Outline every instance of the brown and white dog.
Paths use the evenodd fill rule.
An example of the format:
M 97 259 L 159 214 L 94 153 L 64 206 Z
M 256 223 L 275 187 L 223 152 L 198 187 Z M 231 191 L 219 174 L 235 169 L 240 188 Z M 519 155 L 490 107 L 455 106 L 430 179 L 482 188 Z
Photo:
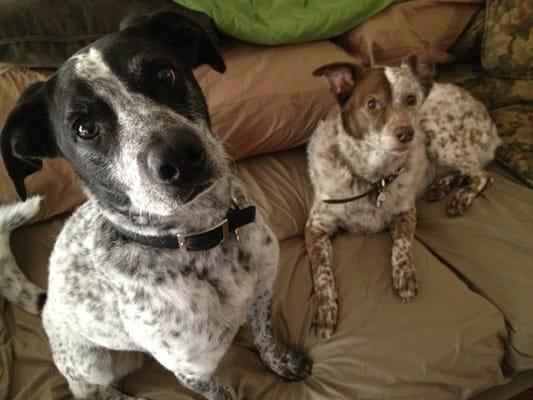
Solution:
M 318 307 L 314 322 L 317 333 L 324 338 L 331 337 L 337 321 L 337 297 L 332 269 L 332 248 L 330 238 L 338 229 L 359 233 L 380 231 L 389 228 L 392 239 L 392 252 L 391 257 L 393 286 L 403 302 L 407 302 L 417 294 L 418 282 L 410 251 L 416 224 L 415 199 L 429 187 L 428 199 L 433 200 L 441 199 L 458 183 L 467 182 L 453 197 L 448 206 L 448 215 L 460 215 L 469 207 L 473 200 L 492 180 L 481 168 L 492 159 L 499 143 L 496 128 L 484 106 L 465 91 L 455 85 L 434 83 L 435 63 L 449 60 L 447 53 L 432 53 L 410 56 L 404 60 L 401 67 L 378 67 L 370 69 L 352 63 L 335 63 L 326 65 L 314 71 L 314 75 L 327 78 L 338 105 L 327 118 L 319 123 L 308 145 L 309 171 L 315 195 L 305 232 L 307 249 L 311 262 Z M 430 186 L 436 176 L 440 177 Z

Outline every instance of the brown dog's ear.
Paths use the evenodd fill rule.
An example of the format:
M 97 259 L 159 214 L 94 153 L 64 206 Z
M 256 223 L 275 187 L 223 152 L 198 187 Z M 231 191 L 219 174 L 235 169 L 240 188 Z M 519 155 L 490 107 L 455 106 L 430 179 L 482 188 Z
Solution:
M 317 69 L 313 73 L 314 76 L 325 76 L 330 85 L 331 92 L 335 95 L 337 100 L 340 105 L 344 104 L 352 94 L 358 76 L 361 74 L 363 67 L 355 64 L 344 62 L 338 62 L 325 65 Z
M 13 183 L 19 197 L 24 200 L 26 196 L 26 191 L 23 179 L 42 168 L 42 157 L 54 157 L 60 154 L 54 138 L 49 118 L 47 105 L 43 91 L 44 82 L 37 81 L 31 84 L 24 90 L 14 108 L 8 116 L 0 134 L 0 145 L 2 156 L 7 172 Z
M 427 87 L 431 85 L 436 75 L 436 63 L 447 63 L 453 61 L 454 57 L 450 54 L 439 50 L 432 50 L 427 52 L 409 55 L 402 60 L 402 66 L 408 66 L 423 86 Z
M 167 11 L 161 11 L 148 15 L 127 18 L 121 25 L 121 29 L 141 29 L 174 47 L 179 52 L 183 53 L 190 62 L 192 69 L 203 64 L 208 64 L 215 70 L 221 73 L 225 71 L 225 63 L 218 50 L 217 44 L 218 40 L 215 30 L 209 18 L 205 15 L 200 13 Z

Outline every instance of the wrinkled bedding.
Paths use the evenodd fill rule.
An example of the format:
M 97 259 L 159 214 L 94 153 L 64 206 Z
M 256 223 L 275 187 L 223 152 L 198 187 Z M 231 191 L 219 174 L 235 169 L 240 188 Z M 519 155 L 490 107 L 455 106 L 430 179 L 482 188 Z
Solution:
M 414 248 L 414 259 L 421 277 L 421 293 L 413 303 L 403 305 L 394 294 L 390 282 L 389 252 L 390 240 L 387 234 L 367 235 L 340 234 L 334 240 L 334 270 L 341 300 L 338 332 L 327 342 L 319 341 L 311 331 L 311 319 L 315 307 L 310 269 L 305 252 L 303 230 L 311 196 L 310 186 L 305 173 L 305 155 L 303 147 L 295 150 L 252 158 L 239 164 L 238 171 L 259 208 L 281 241 L 281 263 L 275 291 L 274 315 L 276 335 L 308 352 L 315 362 L 313 376 L 304 382 L 286 383 L 265 368 L 253 348 L 250 328 L 244 326 L 219 369 L 224 380 L 237 388 L 239 396 L 262 399 L 306 399 L 361 398 L 371 399 L 418 398 L 451 399 L 466 398 L 486 388 L 507 382 L 501 368 L 504 358 L 519 368 L 533 367 L 532 328 L 530 322 L 533 273 L 527 261 L 533 251 L 533 243 L 526 233 L 533 213 L 530 191 L 494 170 L 496 183 L 475 205 L 469 213 L 459 219 L 448 219 L 444 214 L 444 204 L 419 202 L 419 223 Z M 5 305 L 0 322 L 0 354 L 7 367 L 0 377 L 0 388 L 12 399 L 69 399 L 66 384 L 51 362 L 49 348 L 39 319 L 11 305 Z M 47 256 L 65 217 L 60 216 L 20 229 L 14 235 L 13 245 L 20 264 L 33 281 L 45 286 Z M 179 386 L 174 377 L 153 361 L 149 361 L 145 367 L 125 381 L 123 390 L 156 399 L 176 398 L 175 393 L 182 393 L 183 400 L 196 397 Z

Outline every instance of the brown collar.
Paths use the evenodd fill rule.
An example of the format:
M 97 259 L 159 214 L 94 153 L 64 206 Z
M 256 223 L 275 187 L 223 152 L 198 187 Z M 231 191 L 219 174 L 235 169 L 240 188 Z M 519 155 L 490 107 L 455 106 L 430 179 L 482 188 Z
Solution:
M 403 167 L 400 167 L 396 172 L 390 175 L 383 177 L 376 181 L 370 184 L 370 189 L 365 192 L 361 194 L 339 199 L 325 199 L 321 201 L 330 204 L 342 204 L 360 199 L 365 197 L 373 193 L 377 193 L 376 206 L 379 208 L 385 200 L 385 195 L 384 191 L 386 187 L 392 183 L 403 171 Z

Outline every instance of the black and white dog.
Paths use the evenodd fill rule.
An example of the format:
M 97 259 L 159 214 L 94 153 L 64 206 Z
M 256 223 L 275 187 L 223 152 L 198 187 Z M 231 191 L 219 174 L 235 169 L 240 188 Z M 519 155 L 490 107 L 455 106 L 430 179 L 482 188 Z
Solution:
M 27 88 L 6 122 L 2 134 L 2 153 L 8 170 L 19 192 L 25 197 L 23 178 L 40 166 L 39 158 L 63 155 L 71 162 L 89 198 L 65 224 L 50 258 L 48 297 L 43 312 L 43 323 L 51 344 L 54 361 L 77 398 L 106 399 L 132 399 L 113 388 L 114 382 L 142 365 L 142 353 L 149 353 L 185 385 L 211 399 L 234 399 L 235 393 L 215 380 L 213 372 L 248 314 L 257 348 L 266 365 L 286 379 L 302 379 L 310 373 L 310 361 L 303 355 L 278 343 L 273 336 L 271 318 L 271 297 L 277 269 L 279 250 L 277 240 L 250 204 L 241 184 L 231 173 L 223 147 L 211 132 L 207 107 L 191 68 L 204 63 L 223 73 L 225 66 L 211 36 L 192 19 L 170 12 L 161 12 L 136 20 L 121 31 L 102 38 L 75 54 L 46 82 L 36 82 Z

